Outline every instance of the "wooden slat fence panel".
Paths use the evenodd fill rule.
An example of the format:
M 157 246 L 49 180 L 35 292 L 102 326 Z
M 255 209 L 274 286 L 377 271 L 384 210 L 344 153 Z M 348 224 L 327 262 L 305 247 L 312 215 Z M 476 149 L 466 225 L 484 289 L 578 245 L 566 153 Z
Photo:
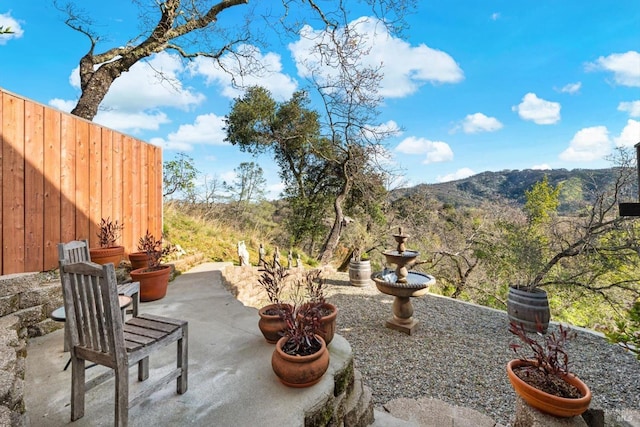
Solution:
M 0 258 L 1 274 L 51 270 L 57 267 L 57 243 L 77 239 L 89 239 L 90 247 L 98 246 L 97 234 L 101 218 L 109 217 L 124 224 L 125 228 L 120 242 L 127 253 L 135 252 L 138 239 L 148 229 L 158 238 L 162 233 L 162 153 L 160 148 L 112 130 L 29 100 L 0 88 L 0 198 L 2 205 L 0 212 Z
M 25 103 L 25 151 L 24 158 L 30 160 L 25 162 L 25 217 L 28 224 L 35 220 L 39 223 L 32 227 L 25 225 L 25 271 L 38 271 L 44 262 L 44 254 L 41 249 L 44 241 L 44 123 L 44 107 L 34 103 Z

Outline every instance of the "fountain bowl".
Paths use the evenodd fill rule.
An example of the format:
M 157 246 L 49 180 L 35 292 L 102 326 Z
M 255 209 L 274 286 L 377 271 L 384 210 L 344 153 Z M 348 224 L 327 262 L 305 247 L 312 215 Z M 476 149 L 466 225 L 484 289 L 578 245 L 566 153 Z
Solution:
M 409 272 L 406 278 L 407 282 L 403 283 L 397 282 L 397 274 L 393 271 L 386 270 L 382 272 L 374 273 L 371 277 L 379 291 L 388 295 L 403 297 L 418 297 L 426 294 L 430 285 L 435 283 L 435 278 L 428 274 L 416 272 Z M 413 251 L 404 251 L 408 253 Z

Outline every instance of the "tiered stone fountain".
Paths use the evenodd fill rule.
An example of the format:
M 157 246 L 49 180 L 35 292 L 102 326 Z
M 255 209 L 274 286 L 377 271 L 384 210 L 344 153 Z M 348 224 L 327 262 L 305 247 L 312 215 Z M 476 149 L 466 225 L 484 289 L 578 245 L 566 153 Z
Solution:
M 409 272 L 408 269 L 416 263 L 419 252 L 406 249 L 405 245 L 409 236 L 404 234 L 400 227 L 398 233 L 393 235 L 397 245 L 396 250 L 387 250 L 383 252 L 388 264 L 396 264 L 396 271 L 385 270 L 381 272 L 374 273 L 372 277 L 379 291 L 385 294 L 394 296 L 393 309 L 393 316 L 386 323 L 386 327 L 411 335 L 416 329 L 419 322 L 413 318 L 413 308 L 410 297 L 418 297 L 427 294 L 429 285 L 435 284 L 435 278 L 430 275 L 418 272 Z

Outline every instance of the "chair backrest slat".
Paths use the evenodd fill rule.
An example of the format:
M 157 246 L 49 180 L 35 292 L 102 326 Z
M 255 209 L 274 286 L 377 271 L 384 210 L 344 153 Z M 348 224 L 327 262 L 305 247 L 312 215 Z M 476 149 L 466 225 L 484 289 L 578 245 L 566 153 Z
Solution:
M 118 300 L 115 271 L 113 264 L 103 266 L 87 261 L 69 264 L 64 259 L 61 263 L 61 273 L 65 303 L 70 330 L 71 348 L 78 346 L 94 352 L 106 354 L 114 361 L 124 353 L 124 342 L 122 320 Z
M 67 243 L 62 243 L 58 245 L 59 260 L 66 260 L 70 263 L 75 263 L 85 261 L 90 261 L 90 255 L 88 243 L 88 240 L 83 240 L 71 241 Z

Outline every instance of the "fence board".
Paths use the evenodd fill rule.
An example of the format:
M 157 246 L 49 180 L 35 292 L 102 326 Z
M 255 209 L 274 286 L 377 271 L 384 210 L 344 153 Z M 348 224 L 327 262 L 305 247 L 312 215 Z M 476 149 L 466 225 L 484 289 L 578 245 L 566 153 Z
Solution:
M 24 100 L 11 95 L 6 94 L 3 98 L 3 133 L 4 137 L 3 150 L 3 172 L 4 176 L 3 183 L 2 223 L 3 247 L 3 269 L 7 274 L 24 272 L 25 226 L 25 218 L 24 187 L 25 183 L 24 154 Z
M 75 191 L 76 200 L 75 205 L 75 238 L 88 238 L 89 232 L 90 192 L 90 140 L 89 123 L 85 121 L 76 121 L 76 140 Z
M 97 234 L 97 228 L 95 224 L 100 221 L 100 209 L 102 198 L 101 190 L 102 186 L 101 170 L 102 154 L 102 128 L 98 126 L 91 126 L 89 129 L 89 173 L 88 180 L 89 198 L 88 223 L 87 236 Z
M 75 132 L 75 125 L 76 121 L 71 117 L 66 115 L 62 115 L 61 120 L 61 142 L 65 140 L 66 144 L 61 144 L 61 158 L 60 181 L 61 203 L 61 240 L 66 242 L 76 238 L 75 227 L 75 159 L 76 155 Z
M 162 201 L 161 190 L 162 154 L 160 148 L 10 93 L 0 88 L 0 198 L 2 205 L 0 212 L 0 263 L 2 274 L 48 270 L 57 267 L 57 242 L 89 237 L 91 247 L 97 246 L 97 233 L 100 219 L 109 217 L 125 224 L 125 233 L 119 243 L 125 246 L 126 252 L 135 252 L 138 238 L 148 229 L 160 237 L 162 220 Z
M 44 142 L 44 108 L 40 105 L 33 103 L 25 103 L 25 110 L 25 176 L 25 216 L 30 226 L 25 228 L 25 270 L 30 271 L 37 271 L 43 266 L 44 258 Z
M 99 231 L 98 225 L 103 217 L 112 217 L 114 214 L 112 205 L 113 189 L 114 181 L 112 172 L 113 170 L 113 131 L 106 128 L 101 128 L 100 153 L 99 165 L 97 167 L 96 175 L 98 182 L 100 199 L 96 201 L 96 210 L 91 212 L 91 225 L 90 236 L 96 236 Z M 104 212 L 105 208 L 109 211 Z
M 60 138 L 61 132 L 61 113 L 53 109 L 45 108 L 44 115 L 45 148 L 44 155 L 44 261 L 43 270 L 51 268 L 57 264 L 58 253 L 56 244 L 61 241 L 61 207 L 60 176 L 61 142 Z

